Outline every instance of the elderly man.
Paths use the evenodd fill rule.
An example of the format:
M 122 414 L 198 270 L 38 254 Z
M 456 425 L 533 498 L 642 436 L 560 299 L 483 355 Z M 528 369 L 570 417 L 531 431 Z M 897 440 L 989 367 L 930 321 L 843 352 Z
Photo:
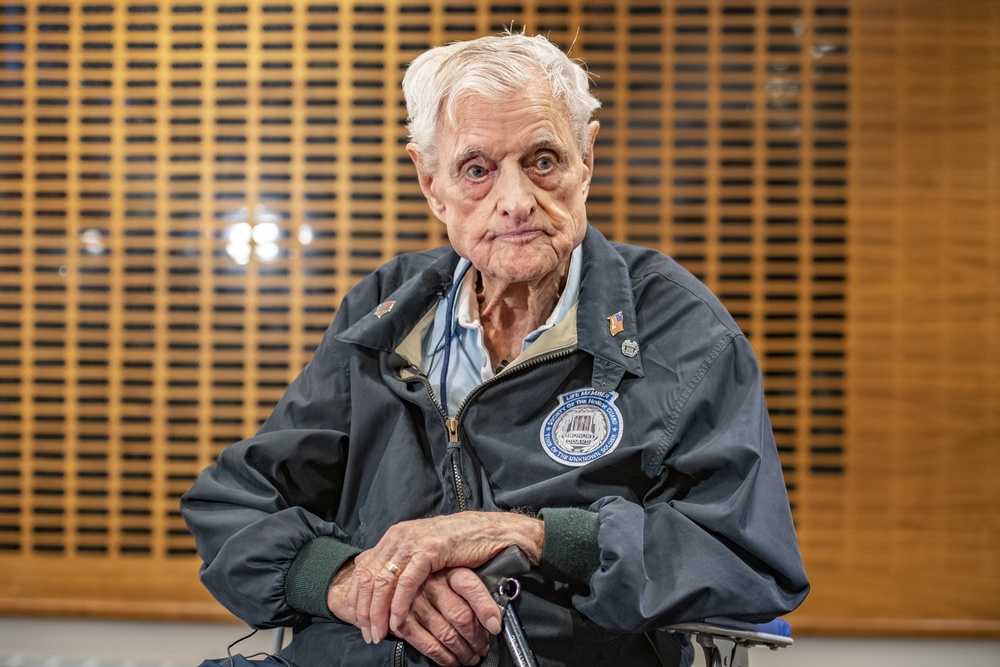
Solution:
M 403 80 L 412 142 L 407 146 L 431 211 L 446 225 L 451 247 L 395 257 L 346 295 L 314 358 L 288 390 L 258 434 L 225 450 L 182 500 L 183 514 L 198 541 L 204 584 L 234 613 L 256 627 L 294 626 L 294 637 L 281 657 L 298 666 L 464 664 L 509 659 L 490 637 L 499 631 L 499 611 L 473 570 L 510 545 L 518 545 L 534 564 L 515 603 L 541 665 L 677 665 L 691 662 L 687 641 L 653 629 L 673 622 L 728 615 L 763 621 L 797 607 L 807 590 L 754 354 L 735 322 L 705 287 L 669 258 L 652 250 L 610 243 L 587 223 L 585 207 L 593 172 L 597 106 L 584 70 L 544 38 L 514 34 L 437 47 L 415 59 Z

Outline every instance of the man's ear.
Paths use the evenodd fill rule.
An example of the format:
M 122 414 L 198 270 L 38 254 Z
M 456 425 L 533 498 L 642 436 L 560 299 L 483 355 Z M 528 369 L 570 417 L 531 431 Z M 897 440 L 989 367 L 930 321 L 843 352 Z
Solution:
M 406 149 L 412 160 L 416 168 L 419 185 L 431 210 L 437 218 L 443 221 L 443 216 L 445 209 L 443 202 L 434 194 L 434 174 L 426 168 L 425 161 L 416 144 L 411 142 L 407 144 Z
M 585 172 L 583 186 L 583 194 L 585 201 L 588 196 L 594 168 L 595 158 L 595 145 L 600 125 L 599 121 L 595 120 L 588 125 L 589 140 L 587 153 L 583 156 L 583 160 L 585 167 Z

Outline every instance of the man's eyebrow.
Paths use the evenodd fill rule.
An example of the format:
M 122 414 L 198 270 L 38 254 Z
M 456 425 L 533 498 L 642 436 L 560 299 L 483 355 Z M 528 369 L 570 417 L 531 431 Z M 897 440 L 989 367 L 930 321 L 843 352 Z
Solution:
M 474 157 L 481 157 L 488 158 L 489 155 L 485 148 L 478 146 L 464 146 L 454 154 L 452 161 L 455 164 L 459 165 L 463 163 L 467 160 Z
M 557 135 L 548 133 L 541 135 L 530 142 L 528 146 L 530 152 L 542 147 L 551 147 L 560 152 L 564 152 L 566 148 L 565 144 Z

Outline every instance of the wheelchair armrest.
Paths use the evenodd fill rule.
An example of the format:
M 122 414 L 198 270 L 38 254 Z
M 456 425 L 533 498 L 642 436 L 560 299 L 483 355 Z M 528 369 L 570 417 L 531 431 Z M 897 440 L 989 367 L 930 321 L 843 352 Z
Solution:
M 755 624 L 727 618 L 711 618 L 703 621 L 675 624 L 660 629 L 667 632 L 678 632 L 696 635 L 705 635 L 725 639 L 750 647 L 762 646 L 775 650 L 793 645 L 789 624 L 780 618 L 765 624 Z
M 757 625 L 733 619 L 721 618 L 711 618 L 703 621 L 677 624 L 661 628 L 662 631 L 691 634 L 704 651 L 707 667 L 749 667 L 749 649 L 762 646 L 775 650 L 792 645 L 793 641 L 790 635 L 790 627 L 787 622 L 777 619 L 767 624 Z

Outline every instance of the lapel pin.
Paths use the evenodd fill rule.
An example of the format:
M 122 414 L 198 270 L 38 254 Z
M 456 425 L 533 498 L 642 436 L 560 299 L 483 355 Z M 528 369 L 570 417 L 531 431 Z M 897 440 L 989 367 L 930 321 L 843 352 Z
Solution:
M 375 309 L 374 314 L 379 319 L 390 312 L 393 308 L 396 302 L 394 301 L 387 301 L 382 303 Z
M 621 349 L 624 356 L 631 358 L 635 357 L 638 353 L 639 349 L 639 345 L 638 342 L 630 339 L 626 339 L 622 344 Z
M 624 330 L 623 313 L 620 311 L 608 317 L 610 334 L 613 337 Z

